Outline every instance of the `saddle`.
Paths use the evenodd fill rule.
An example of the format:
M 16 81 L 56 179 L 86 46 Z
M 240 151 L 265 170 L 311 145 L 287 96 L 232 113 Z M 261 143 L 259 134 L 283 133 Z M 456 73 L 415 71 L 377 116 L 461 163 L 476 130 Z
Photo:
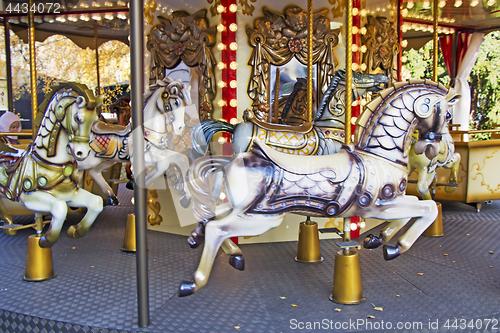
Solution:
M 244 111 L 243 118 L 246 121 L 248 121 L 265 130 L 270 131 L 293 132 L 303 134 L 307 134 L 313 130 L 313 122 L 303 124 L 298 126 L 294 126 L 279 124 L 275 124 L 263 122 L 257 119 L 254 114 L 252 110 L 248 109 Z
M 352 166 L 354 162 L 353 157 L 346 149 L 342 149 L 338 153 L 331 155 L 309 156 L 303 156 L 291 155 L 278 152 L 258 141 L 256 141 L 250 151 L 270 161 L 282 169 L 295 174 L 304 175 L 309 175 L 320 172 L 322 173 L 326 172 L 329 173 L 328 178 L 337 183 L 345 180 L 351 172 Z
M 131 125 L 124 126 L 111 124 L 106 123 L 101 121 L 97 121 L 92 125 L 91 129 L 93 133 L 100 135 L 110 135 L 127 136 L 131 131 Z

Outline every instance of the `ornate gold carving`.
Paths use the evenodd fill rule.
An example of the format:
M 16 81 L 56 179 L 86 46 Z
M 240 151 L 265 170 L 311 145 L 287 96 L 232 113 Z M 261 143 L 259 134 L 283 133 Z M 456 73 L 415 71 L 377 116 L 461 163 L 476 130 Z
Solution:
M 199 94 L 201 98 L 199 108 L 202 113 L 208 113 L 213 110 L 212 101 L 214 99 L 216 90 L 214 73 L 215 59 L 211 48 L 215 45 L 216 35 L 216 27 L 209 27 L 206 15 L 206 9 L 202 9 L 191 15 L 183 10 L 174 11 L 169 18 L 158 16 L 160 23 L 151 28 L 147 36 L 147 48 L 151 53 L 151 62 L 150 83 L 153 84 L 158 80 L 162 80 L 165 76 L 166 69 L 171 69 L 176 67 L 181 60 L 189 67 L 197 67 L 200 71 Z
M 365 63 L 367 67 L 364 73 L 370 74 L 383 73 L 389 77 L 392 81 L 396 81 L 397 75 L 397 66 L 395 62 L 399 51 L 398 35 L 393 23 L 384 17 L 374 17 L 370 15 L 366 17 L 368 22 L 365 26 L 367 31 L 362 38 L 362 45 L 366 46 L 367 51 L 363 56 L 363 63 Z
M 147 202 L 148 206 L 153 213 L 154 214 L 148 214 L 148 223 L 152 226 L 156 225 L 160 225 L 163 220 L 163 219 L 159 213 L 161 209 L 161 207 L 160 203 L 156 201 L 158 199 L 158 195 L 156 190 L 148 190 L 148 200 Z
M 307 16 L 305 11 L 297 6 L 287 6 L 284 11 L 283 15 L 277 14 L 267 9 L 263 8 L 264 16 L 256 19 L 253 28 L 247 26 L 246 30 L 250 44 L 254 47 L 248 64 L 252 67 L 250 80 L 247 91 L 253 101 L 252 105 L 254 110 L 260 110 L 255 114 L 263 121 L 268 121 L 268 113 L 263 112 L 262 104 L 268 106 L 270 102 L 269 97 L 270 65 L 280 66 L 286 64 L 294 57 L 303 64 L 307 64 Z M 331 79 L 334 75 L 338 62 L 333 48 L 338 45 L 339 37 L 339 30 L 330 30 L 330 21 L 326 16 L 329 11 L 325 9 L 314 13 L 313 20 L 314 31 L 313 38 L 313 63 L 317 65 L 317 76 L 316 80 L 319 93 L 316 100 L 321 100 L 322 93 L 326 90 Z
M 345 0 L 329 0 L 329 3 L 333 5 L 332 11 L 333 17 L 334 18 L 344 17 L 344 12 L 346 7 L 346 3 Z
M 253 16 L 253 11 L 254 13 L 255 7 L 247 2 L 249 1 L 247 0 L 239 0 L 239 3 L 242 7 L 242 14 L 246 15 Z M 257 0 L 250 0 L 251 2 L 255 2 Z

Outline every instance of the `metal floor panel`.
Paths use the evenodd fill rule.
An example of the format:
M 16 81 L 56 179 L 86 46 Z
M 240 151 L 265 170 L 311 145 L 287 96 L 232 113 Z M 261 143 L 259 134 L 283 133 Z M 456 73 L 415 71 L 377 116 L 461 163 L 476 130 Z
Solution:
M 122 206 L 105 208 L 85 237 L 76 241 L 65 236 L 65 230 L 81 218 L 81 214 L 70 214 L 59 239 L 52 249 L 56 278 L 42 282 L 26 282 L 21 279 L 25 268 L 27 238 L 34 230 L 21 231 L 15 236 L 0 235 L 0 332 L 122 333 L 127 332 L 317 332 L 331 331 L 430 332 L 464 331 L 495 332 L 500 329 L 500 323 L 494 325 L 500 318 L 500 201 L 484 206 L 480 214 L 473 206 L 450 202 L 443 202 L 444 238 L 421 237 L 407 253 L 390 262 L 384 261 L 381 249 L 359 251 L 363 292 L 368 301 L 355 306 L 341 305 L 331 302 L 328 298 L 332 291 L 334 257 L 338 250 L 334 240 L 321 240 L 321 249 L 324 262 L 317 264 L 304 264 L 295 262 L 297 242 L 242 245 L 246 267 L 242 273 L 228 265 L 228 256 L 219 251 L 207 285 L 196 294 L 183 298 L 176 297 L 180 281 L 191 277 L 197 267 L 202 249 L 190 249 L 186 242 L 186 237 L 153 231 L 147 231 L 148 245 L 151 326 L 143 329 L 137 328 L 136 270 L 135 254 L 120 252 L 124 237 L 127 214 L 133 211 L 130 201 L 133 192 L 121 186 L 118 194 Z M 422 322 L 422 329 L 381 328 L 381 322 L 392 324 Z M 484 325 L 460 329 L 460 320 Z M 19 217 L 17 223 L 30 223 L 31 217 Z M 444 327 L 446 320 L 451 326 L 456 318 L 458 329 Z M 434 330 L 428 324 L 437 322 L 440 329 Z M 304 329 L 293 329 L 299 322 L 304 324 Z M 336 330 L 334 326 L 342 324 L 345 329 Z

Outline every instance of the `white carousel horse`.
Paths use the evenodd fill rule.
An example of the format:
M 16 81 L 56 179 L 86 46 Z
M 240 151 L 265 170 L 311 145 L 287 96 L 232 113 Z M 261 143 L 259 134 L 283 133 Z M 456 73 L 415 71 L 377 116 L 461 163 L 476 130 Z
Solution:
M 76 207 L 86 207 L 87 211 L 82 220 L 75 226 L 70 226 L 67 232 L 68 237 L 76 239 L 85 235 L 97 216 L 103 210 L 102 198 L 78 187 L 79 174 L 76 163 L 86 158 L 90 153 L 89 138 L 91 125 L 97 120 L 96 107 L 102 102 L 102 98 L 95 99 L 93 92 L 84 85 L 75 83 L 63 83 L 51 90 L 45 97 L 45 101 L 41 104 L 39 113 L 34 123 L 39 126 L 37 134 L 33 142 L 23 151 L 4 149 L 0 157 L 0 193 L 8 199 L 18 201 L 27 208 L 36 212 L 49 212 L 52 216 L 48 231 L 40 237 L 39 246 L 46 248 L 51 247 L 58 239 L 67 214 L 67 206 Z
M 357 121 L 356 146 L 346 145 L 337 154 L 322 156 L 295 156 L 279 153 L 263 144 L 256 142 L 252 151 L 231 157 L 221 156 L 209 156 L 198 159 L 191 165 L 188 186 L 193 197 L 194 218 L 205 224 L 205 245 L 199 266 L 192 280 L 182 282 L 179 291 L 179 296 L 187 296 L 197 291 L 206 284 L 217 252 L 223 241 L 231 237 L 259 235 L 280 225 L 286 213 L 292 212 L 310 216 L 339 217 L 358 216 L 392 221 L 381 233 L 382 242 L 388 242 L 411 218 L 416 217 L 416 221 L 398 241 L 398 245 L 385 244 L 383 253 L 386 260 L 393 259 L 409 249 L 419 236 L 434 220 L 438 213 L 435 202 L 431 200 L 420 201 L 415 197 L 405 195 L 409 146 L 412 133 L 418 129 L 421 140 L 415 146 L 415 153 L 425 153 L 429 159 L 438 154 L 440 137 L 452 116 L 450 108 L 457 100 L 458 96 L 441 85 L 427 80 L 418 80 L 397 84 L 381 92 L 380 96 L 367 105 Z M 218 217 L 210 185 L 210 174 L 222 170 L 226 174 L 228 198 L 232 204 L 232 210 Z M 237 247 L 228 251 L 233 258 L 243 256 Z
M 191 99 L 189 89 L 179 81 L 166 78 L 149 87 L 148 91 L 144 95 L 144 128 L 145 150 L 145 166 L 154 168 L 146 177 L 146 187 L 150 186 L 154 180 L 164 173 L 172 163 L 176 163 L 185 175 L 189 167 L 189 163 L 186 156 L 174 151 L 171 136 L 171 131 L 176 135 L 181 135 L 185 126 L 184 119 L 186 105 L 191 105 Z M 91 152 L 87 158 L 78 162 L 78 169 L 83 170 L 88 170 L 90 175 L 107 195 L 110 204 L 117 205 L 118 201 L 115 194 L 102 175 L 102 171 L 116 163 L 126 163 L 131 162 L 133 133 L 130 123 L 128 126 L 112 125 L 99 121 L 92 126 L 90 138 Z M 190 199 L 185 195 L 182 200 L 183 205 L 187 205 Z
M 451 170 L 449 179 L 449 183 L 445 187 L 445 191 L 448 193 L 453 193 L 454 189 L 453 185 L 457 184 L 458 171 L 460 164 L 461 157 L 459 153 L 455 153 L 455 148 L 453 140 L 449 132 L 447 127 L 443 133 L 440 145 L 440 150 L 438 155 L 432 159 L 428 159 L 424 154 L 416 155 L 413 148 L 418 139 L 414 136 L 412 140 L 412 144 L 409 155 L 409 175 L 416 169 L 418 173 L 417 189 L 424 200 L 431 200 L 432 198 L 429 189 L 432 183 L 436 181 L 436 172 L 438 167 L 443 167 Z
M 315 116 L 313 123 L 305 123 L 299 126 L 293 126 L 281 124 L 272 124 L 259 121 L 249 109 L 243 115 L 245 122 L 235 125 L 225 122 L 208 119 L 202 122 L 194 128 L 191 134 L 193 150 L 200 156 L 206 155 L 207 144 L 215 133 L 222 131 L 232 133 L 232 140 L 233 150 L 237 153 L 248 151 L 255 141 L 259 141 L 280 152 L 297 155 L 328 155 L 338 152 L 344 140 L 345 106 L 344 96 L 345 92 L 345 70 L 338 70 L 332 78 L 328 88 L 324 94 Z M 359 72 L 353 72 L 353 90 L 355 98 L 362 96 L 365 92 L 377 92 L 384 88 L 380 85 L 390 82 L 384 74 L 363 74 Z M 289 109 L 293 103 L 294 94 L 292 92 L 281 115 L 289 114 Z M 287 122 L 284 118 L 281 122 Z

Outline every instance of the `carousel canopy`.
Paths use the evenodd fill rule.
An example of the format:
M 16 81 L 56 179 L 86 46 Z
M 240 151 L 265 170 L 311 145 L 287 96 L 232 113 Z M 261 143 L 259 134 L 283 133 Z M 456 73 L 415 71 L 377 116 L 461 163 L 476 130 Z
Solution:
M 109 1 L 105 0 L 81 0 L 46 0 L 42 1 L 34 1 L 36 7 L 35 24 L 35 41 L 43 41 L 51 35 L 60 34 L 66 36 L 79 46 L 83 48 L 95 48 L 94 40 L 97 26 L 98 46 L 110 40 L 117 40 L 129 44 L 128 0 Z M 8 18 L 12 30 L 26 42 L 28 41 L 27 16 L 23 11 L 22 5 L 27 0 L 11 0 L 3 2 L 0 14 L 4 20 Z M 50 7 L 48 3 L 54 3 L 59 5 Z

